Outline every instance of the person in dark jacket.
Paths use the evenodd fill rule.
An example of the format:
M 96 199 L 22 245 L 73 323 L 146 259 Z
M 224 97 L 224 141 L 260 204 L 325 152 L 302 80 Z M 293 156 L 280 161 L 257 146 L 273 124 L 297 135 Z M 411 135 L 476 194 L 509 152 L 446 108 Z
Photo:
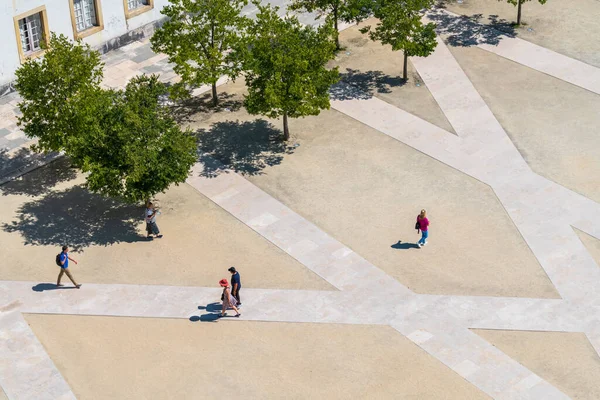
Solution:
M 239 272 L 237 272 L 235 267 L 231 267 L 227 270 L 231 273 L 231 291 L 232 295 L 237 301 L 237 305 L 238 307 L 242 305 L 240 298 L 240 294 L 239 294 L 241 287 L 241 283 L 240 276 Z

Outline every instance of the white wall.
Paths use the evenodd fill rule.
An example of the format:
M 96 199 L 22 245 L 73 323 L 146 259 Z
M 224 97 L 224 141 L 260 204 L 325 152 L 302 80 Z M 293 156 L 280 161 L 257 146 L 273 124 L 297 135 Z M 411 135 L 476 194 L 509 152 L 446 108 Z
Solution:
M 14 71 L 20 66 L 20 62 L 14 25 L 13 17 L 45 4 L 47 13 L 49 30 L 58 34 L 63 34 L 70 38 L 74 37 L 68 0 L 0 0 L 0 88 L 4 87 L 15 79 Z M 100 48 L 107 42 L 112 42 L 114 47 L 118 47 L 119 42 L 114 43 L 116 39 L 134 30 L 142 28 L 163 18 L 159 11 L 168 3 L 168 0 L 154 0 L 154 9 L 126 20 L 123 0 L 98 0 L 101 4 L 102 13 L 104 24 L 104 29 L 83 39 L 87 43 L 94 47 Z

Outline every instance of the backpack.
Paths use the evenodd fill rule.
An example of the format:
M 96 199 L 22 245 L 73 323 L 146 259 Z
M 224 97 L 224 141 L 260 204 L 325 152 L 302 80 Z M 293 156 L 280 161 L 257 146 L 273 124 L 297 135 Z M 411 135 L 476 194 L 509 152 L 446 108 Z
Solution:
M 59 253 L 56 257 L 56 261 L 55 259 L 57 265 L 61 267 L 62 267 L 61 258 L 61 254 L 63 253 Z

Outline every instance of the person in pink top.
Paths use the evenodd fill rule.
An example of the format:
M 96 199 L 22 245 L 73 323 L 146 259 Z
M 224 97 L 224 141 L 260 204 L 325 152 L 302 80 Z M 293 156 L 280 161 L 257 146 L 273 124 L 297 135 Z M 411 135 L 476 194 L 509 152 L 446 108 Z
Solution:
M 232 308 L 236 313 L 236 317 L 239 317 L 241 314 L 236 306 L 237 304 L 236 298 L 232 296 L 230 288 L 227 279 L 221 279 L 218 284 L 223 288 L 222 297 L 221 297 L 223 302 L 222 307 L 221 317 L 227 316 L 226 312 L 228 308 Z
M 418 246 L 421 247 L 427 244 L 428 232 L 428 228 L 430 224 L 429 220 L 427 218 L 427 214 L 425 209 L 422 209 L 420 213 L 417 217 L 417 225 L 420 230 L 422 234 L 421 238 L 417 243 Z

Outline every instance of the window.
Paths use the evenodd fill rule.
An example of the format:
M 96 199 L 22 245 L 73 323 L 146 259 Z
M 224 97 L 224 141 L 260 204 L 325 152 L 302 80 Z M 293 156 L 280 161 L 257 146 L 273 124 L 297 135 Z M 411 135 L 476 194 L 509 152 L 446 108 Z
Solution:
M 154 5 L 154 0 L 123 0 L 125 15 L 127 19 L 131 18 L 148 11 L 152 9 Z
M 70 8 L 72 25 L 75 39 L 80 39 L 98 32 L 103 29 L 103 25 L 102 14 L 100 4 L 100 0 L 69 0 L 69 4 Z
M 137 8 L 149 5 L 148 2 L 148 0 L 127 0 L 128 10 L 131 11 L 137 9 Z
M 43 38 L 41 16 L 39 12 L 19 20 L 20 37 L 22 50 L 25 55 L 30 55 L 41 50 L 41 42 Z
M 76 28 L 78 32 L 82 31 L 97 25 L 95 5 L 93 0 L 74 0 L 74 9 L 76 24 Z
M 29 58 L 37 57 L 43 53 L 42 45 L 49 36 L 46 11 L 45 7 L 41 6 L 28 12 L 18 15 L 13 18 L 17 43 L 17 48 L 21 62 L 25 61 Z

